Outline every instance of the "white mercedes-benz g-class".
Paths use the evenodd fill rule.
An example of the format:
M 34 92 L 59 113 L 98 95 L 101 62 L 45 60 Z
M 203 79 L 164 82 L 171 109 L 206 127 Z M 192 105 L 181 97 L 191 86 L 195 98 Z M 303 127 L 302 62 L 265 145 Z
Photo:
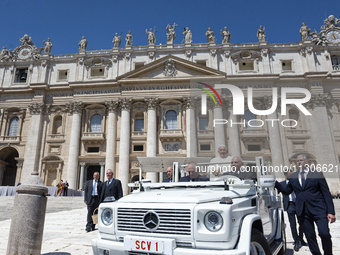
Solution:
M 99 208 L 98 237 L 92 241 L 92 247 L 95 255 L 151 255 L 157 254 L 176 255 L 191 255 L 195 254 L 214 255 L 226 255 L 285 254 L 285 230 L 280 198 L 274 189 L 275 177 L 266 175 L 259 171 L 256 183 L 252 180 L 241 180 L 234 176 L 222 176 L 222 180 L 197 182 L 139 183 L 139 189 L 115 202 L 102 203 Z M 176 170 L 176 179 L 178 175 Z

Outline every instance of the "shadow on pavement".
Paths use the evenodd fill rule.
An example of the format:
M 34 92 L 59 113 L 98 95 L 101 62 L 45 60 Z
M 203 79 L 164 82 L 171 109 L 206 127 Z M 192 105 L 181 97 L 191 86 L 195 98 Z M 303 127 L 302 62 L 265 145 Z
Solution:
M 294 250 L 292 249 L 288 249 L 287 247 L 285 255 L 293 255 L 294 254 Z
M 71 253 L 65 252 L 47 252 L 49 253 L 40 254 L 43 255 L 71 255 Z

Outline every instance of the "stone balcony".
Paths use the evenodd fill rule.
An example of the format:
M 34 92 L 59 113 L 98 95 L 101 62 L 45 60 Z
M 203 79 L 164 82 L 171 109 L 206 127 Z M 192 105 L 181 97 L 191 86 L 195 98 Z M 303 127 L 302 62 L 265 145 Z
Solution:
M 65 140 L 65 135 L 61 134 L 49 134 L 46 140 L 46 141 L 51 143 L 56 142 L 64 142 Z
M 184 135 L 182 129 L 161 129 L 159 133 L 160 140 L 163 141 L 173 142 L 178 141 L 182 141 L 184 137 Z
M 82 136 L 81 140 L 85 143 L 83 144 L 93 144 L 91 145 L 99 144 L 103 144 L 105 141 L 105 134 L 102 132 L 84 132 L 83 131 Z
M 307 130 L 297 129 L 286 129 L 286 137 L 290 139 L 309 139 L 310 137 L 310 135 L 309 135 Z
M 0 143 L 10 144 L 19 143 L 20 143 L 21 137 L 19 136 L 1 136 L 0 139 Z
M 201 138 L 208 137 L 213 137 L 214 135 L 214 131 L 212 130 L 198 130 L 197 135 L 198 133 L 198 137 L 203 137 Z
M 147 132 L 143 131 L 132 131 L 131 134 L 132 139 L 137 140 L 145 140 L 147 137 Z
M 259 128 L 255 128 L 257 129 L 242 129 L 240 132 L 240 138 L 244 141 L 259 141 L 267 138 L 268 137 L 268 133 L 265 129 Z

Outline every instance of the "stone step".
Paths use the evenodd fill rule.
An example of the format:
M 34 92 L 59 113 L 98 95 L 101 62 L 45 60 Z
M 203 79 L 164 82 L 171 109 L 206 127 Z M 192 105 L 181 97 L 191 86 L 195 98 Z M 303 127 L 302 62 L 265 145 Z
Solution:
M 84 203 L 84 198 L 80 196 L 74 197 L 62 197 L 48 196 L 46 213 L 51 213 L 76 209 L 80 209 L 86 207 Z M 14 203 L 15 196 L 0 196 L 0 201 L 1 207 L 0 212 L 0 221 L 6 220 L 11 218 L 12 214 L 12 211 Z

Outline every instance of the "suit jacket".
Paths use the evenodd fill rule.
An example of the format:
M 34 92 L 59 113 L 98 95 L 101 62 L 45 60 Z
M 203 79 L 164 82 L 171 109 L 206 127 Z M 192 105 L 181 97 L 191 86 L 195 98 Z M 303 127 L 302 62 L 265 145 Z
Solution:
M 290 175 L 289 182 L 285 187 L 280 183 L 276 182 L 275 186 L 278 190 L 284 194 L 288 195 L 294 190 L 296 197 L 296 211 L 298 216 L 301 216 L 303 212 L 305 207 L 314 215 L 318 216 L 323 217 L 328 214 L 332 214 L 335 215 L 335 211 L 333 202 L 332 197 L 330 193 L 329 188 L 325 179 L 322 172 L 312 171 L 314 170 L 309 170 L 305 183 L 302 188 L 299 181 L 299 171 L 295 172 Z
M 286 212 L 288 210 L 289 202 L 289 195 L 288 195 L 284 193 L 282 193 L 283 201 L 283 207 Z M 288 185 L 286 181 L 286 180 L 283 181 L 279 183 L 284 187 L 286 187 Z
M 162 181 L 164 182 L 170 182 L 170 180 L 173 181 L 172 179 L 168 178 L 167 178 Z
M 92 198 L 93 186 L 93 179 L 88 181 L 87 181 L 85 185 L 85 191 L 84 198 L 84 202 L 87 202 L 89 204 Z M 101 190 L 101 183 L 102 183 L 99 179 L 97 182 L 97 189 L 98 195 L 100 198 Z
M 209 181 L 209 178 L 205 177 L 200 177 L 200 176 L 194 180 L 191 181 L 195 182 L 204 181 Z M 191 180 L 190 176 L 184 176 L 186 177 L 181 177 L 179 181 L 180 182 L 190 182 Z
M 117 179 L 113 179 L 110 185 L 107 184 L 110 182 L 106 181 L 102 184 L 100 199 L 100 202 L 103 202 L 106 197 L 110 196 L 114 196 L 116 200 L 120 199 L 123 195 L 121 181 Z

